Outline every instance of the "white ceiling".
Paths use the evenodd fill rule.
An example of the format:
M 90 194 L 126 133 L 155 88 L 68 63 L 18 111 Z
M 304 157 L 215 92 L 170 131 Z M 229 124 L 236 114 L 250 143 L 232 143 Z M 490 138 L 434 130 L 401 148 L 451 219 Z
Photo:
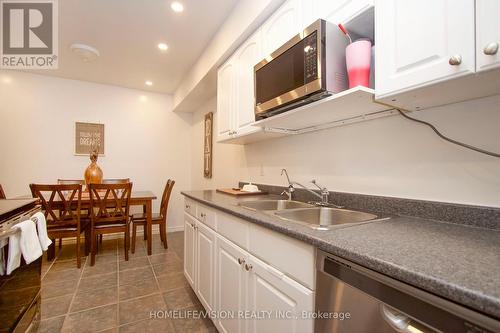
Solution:
M 171 0 L 59 0 L 59 70 L 37 71 L 41 74 L 101 83 L 164 93 L 173 93 L 183 77 L 201 54 L 206 46 L 235 5 L 238 0 L 180 0 L 185 9 L 180 15 L 170 9 Z M 99 49 L 100 57 L 93 62 L 85 63 L 68 48 L 74 43 L 83 43 Z M 161 42 L 168 43 L 169 49 L 165 52 L 161 52 L 156 45 Z M 155 83 L 150 88 L 144 84 L 147 79 Z

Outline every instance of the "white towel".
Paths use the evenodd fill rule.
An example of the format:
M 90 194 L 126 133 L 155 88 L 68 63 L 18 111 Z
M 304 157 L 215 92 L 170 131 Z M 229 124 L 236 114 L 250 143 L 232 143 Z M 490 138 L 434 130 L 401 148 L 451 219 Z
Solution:
M 0 239 L 0 276 L 2 276 L 6 273 L 6 269 L 4 253 L 4 248 L 7 244 L 7 238 L 3 238 L 5 239 Z
M 46 220 L 44 214 L 40 212 L 39 212 L 35 214 L 34 214 L 31 219 L 35 219 L 37 224 L 39 242 L 43 251 L 47 251 L 48 247 L 52 244 L 52 242 L 49 238 L 47 233 L 47 229 Z
M 43 255 L 35 224 L 30 220 L 26 220 L 15 225 L 14 228 L 21 229 L 20 241 L 19 243 L 21 252 L 26 263 L 29 264 L 37 259 Z
M 10 236 L 9 237 L 9 248 L 7 262 L 6 271 L 7 275 L 9 275 L 16 269 L 20 266 L 21 257 L 20 240 L 21 236 L 20 232 L 17 232 Z

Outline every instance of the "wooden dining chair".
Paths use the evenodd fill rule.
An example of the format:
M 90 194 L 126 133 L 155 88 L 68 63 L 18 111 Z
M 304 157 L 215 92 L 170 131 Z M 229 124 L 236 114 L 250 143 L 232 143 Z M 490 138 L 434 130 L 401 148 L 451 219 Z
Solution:
M 159 225 L 160 233 L 160 237 L 165 249 L 168 248 L 166 231 L 167 225 L 167 213 L 169 200 L 175 181 L 170 179 L 167 182 L 161 199 L 160 212 L 152 214 L 152 224 L 155 225 L 155 224 Z M 137 226 L 139 225 L 143 226 L 144 233 L 147 234 L 146 225 L 146 213 L 140 213 L 131 215 L 132 233 L 132 237 L 131 252 L 135 254 L 136 232 Z
M 125 260 L 128 261 L 128 252 L 130 240 L 129 216 L 130 200 L 132 187 L 132 183 L 123 183 L 121 184 L 89 184 L 88 187 L 90 196 L 91 234 L 90 238 L 91 248 L 91 266 L 95 265 L 95 257 L 97 250 L 97 244 L 98 236 L 105 234 L 124 232 L 124 242 Z
M 48 236 L 53 242 L 48 251 L 48 260 L 52 260 L 55 255 L 55 239 L 69 238 L 76 237 L 76 245 L 77 267 L 81 267 L 80 245 L 81 241 L 80 237 L 82 233 L 85 233 L 85 254 L 89 253 L 89 232 L 88 223 L 80 219 L 82 187 L 82 184 L 30 184 L 31 193 L 34 198 L 38 198 L 45 216 L 47 223 L 47 230 Z
M 72 184 L 78 184 L 85 185 L 85 181 L 82 179 L 58 179 L 57 182 L 57 184 L 69 185 Z M 81 217 L 80 215 L 81 220 L 86 219 L 88 220 L 88 221 L 85 222 L 89 222 L 87 211 L 85 212 L 81 211 Z M 59 249 L 63 248 L 62 247 L 62 238 L 60 238 L 59 241 Z
M 102 184 L 123 184 L 128 183 L 130 182 L 130 178 L 125 178 L 119 179 L 121 178 L 117 178 L 115 179 L 104 179 L 102 180 Z M 103 234 L 99 235 L 99 243 L 102 243 L 103 239 Z
M 0 185 L 0 199 L 6 199 L 5 193 L 3 189 L 1 183 Z

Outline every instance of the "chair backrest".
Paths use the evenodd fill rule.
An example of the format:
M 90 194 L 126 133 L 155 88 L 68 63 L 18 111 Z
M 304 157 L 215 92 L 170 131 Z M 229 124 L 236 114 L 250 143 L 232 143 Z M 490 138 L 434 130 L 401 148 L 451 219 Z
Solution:
M 6 197 L 3 189 L 0 183 L 0 199 L 6 199 Z
M 167 182 L 162 196 L 160 208 L 160 214 L 162 218 L 166 218 L 169 200 L 172 190 L 176 181 L 169 179 Z
M 31 193 L 34 198 L 38 198 L 47 221 L 48 226 L 69 227 L 75 227 L 80 231 L 80 216 L 81 206 L 82 184 L 30 184 Z
M 59 184 L 77 184 L 84 185 L 85 183 L 86 182 L 82 179 L 58 179 L 57 182 Z
M 101 223 L 126 223 L 129 217 L 130 198 L 132 187 L 132 183 L 113 184 L 89 184 L 88 188 L 90 196 L 91 216 L 92 223 L 93 225 Z
M 104 179 L 102 180 L 102 184 L 123 184 L 130 183 L 130 179 L 129 178 L 126 178 L 122 179 Z

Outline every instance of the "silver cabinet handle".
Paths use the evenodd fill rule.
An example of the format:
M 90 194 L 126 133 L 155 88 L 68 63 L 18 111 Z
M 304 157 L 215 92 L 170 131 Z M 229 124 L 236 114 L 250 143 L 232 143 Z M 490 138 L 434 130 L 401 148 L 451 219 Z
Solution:
M 491 42 L 484 47 L 483 51 L 485 55 L 493 55 L 497 54 L 499 47 L 499 43 L 497 42 Z
M 457 54 L 458 55 L 453 55 L 449 60 L 449 64 L 453 66 L 457 66 L 461 64 L 462 63 L 462 59 L 461 55 Z
M 203 218 L 207 217 L 206 216 L 206 214 L 204 213 L 200 213 L 200 216 Z
M 245 270 L 248 271 L 252 270 L 253 266 L 250 264 L 245 264 Z
M 245 263 L 245 259 L 241 258 L 238 258 L 238 263 L 241 265 Z
M 186 209 L 190 209 L 190 205 L 187 205 L 186 203 L 185 207 Z

